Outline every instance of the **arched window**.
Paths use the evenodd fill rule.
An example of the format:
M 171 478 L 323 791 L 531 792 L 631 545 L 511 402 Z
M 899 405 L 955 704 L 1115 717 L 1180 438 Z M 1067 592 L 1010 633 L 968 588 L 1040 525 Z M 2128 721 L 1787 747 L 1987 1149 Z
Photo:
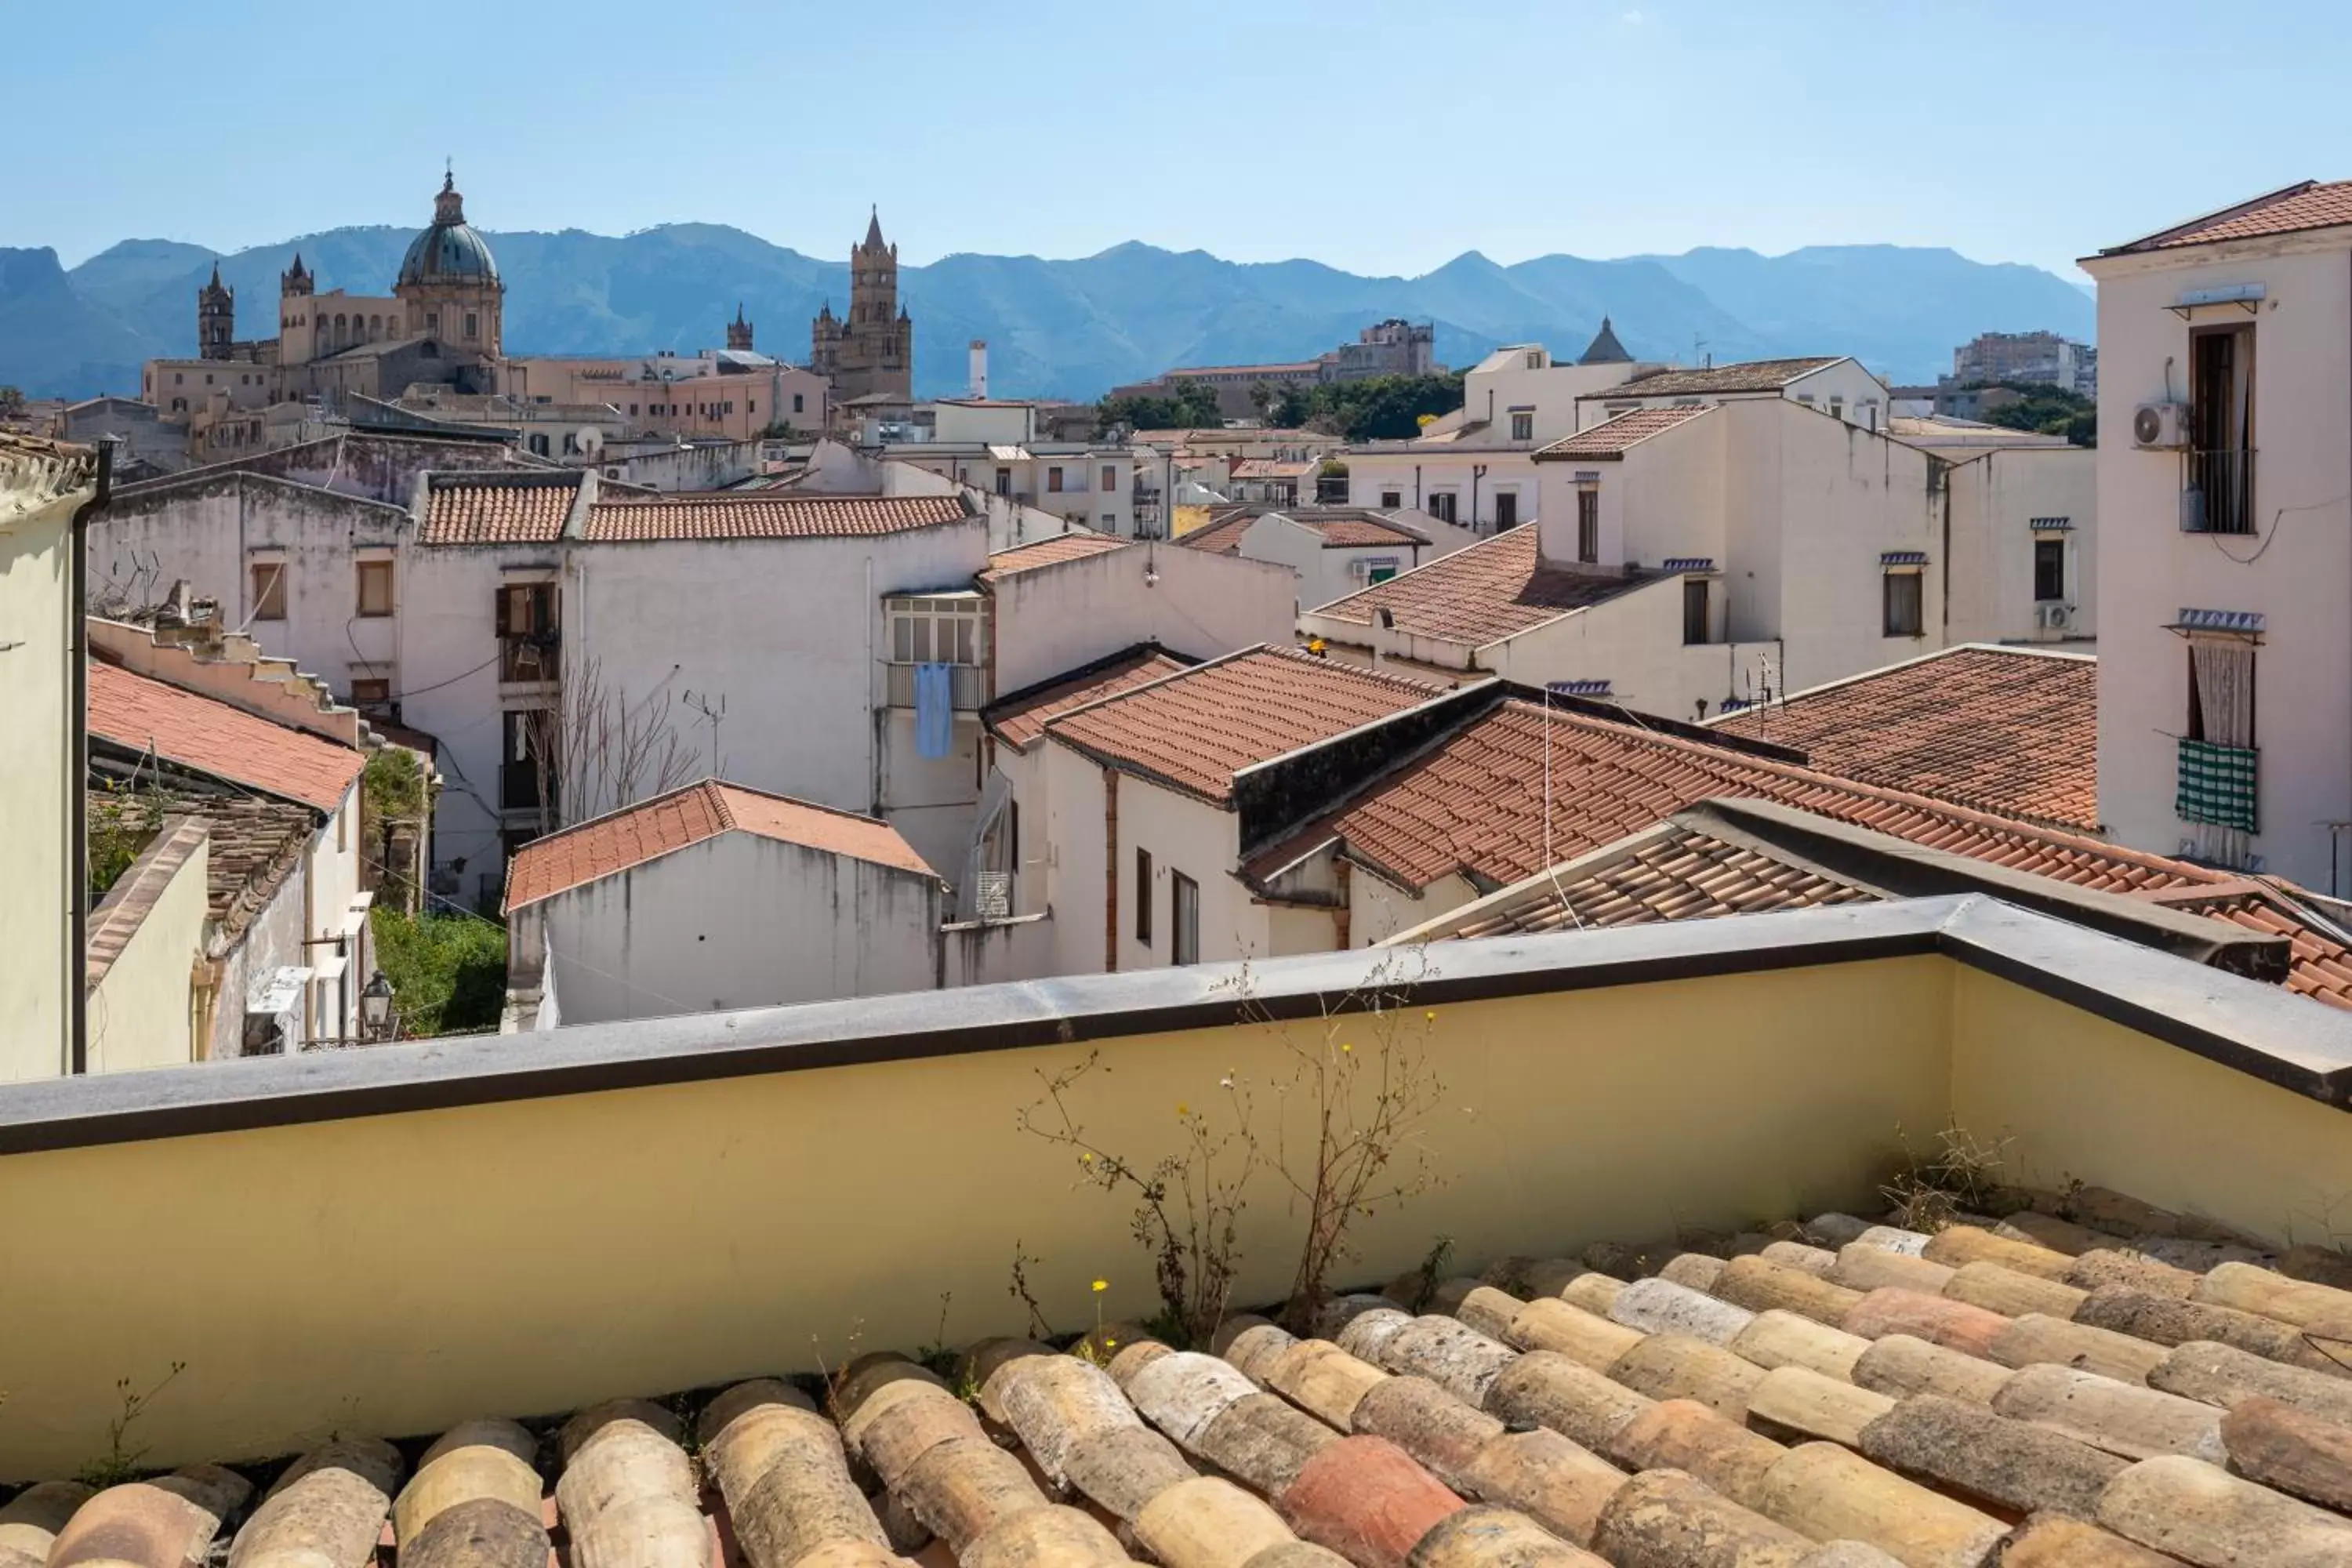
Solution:
M 375 341 L 381 338 L 383 327 L 383 318 L 379 315 L 372 314 L 369 319 L 369 341 Z

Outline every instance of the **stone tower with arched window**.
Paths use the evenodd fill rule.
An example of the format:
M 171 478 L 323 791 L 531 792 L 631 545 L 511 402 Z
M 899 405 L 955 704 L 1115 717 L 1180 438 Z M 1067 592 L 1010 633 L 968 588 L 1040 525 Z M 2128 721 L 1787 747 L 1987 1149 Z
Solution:
M 217 262 L 214 263 L 210 281 L 200 289 L 197 307 L 199 357 L 207 360 L 231 359 L 234 342 L 234 290 L 223 285 Z
M 911 401 L 912 321 L 898 300 L 898 259 L 896 247 L 886 242 L 875 213 L 865 239 L 851 251 L 851 312 L 845 321 L 833 316 L 828 300 L 812 326 L 811 370 L 830 379 L 835 405 L 878 394 L 900 401 Z

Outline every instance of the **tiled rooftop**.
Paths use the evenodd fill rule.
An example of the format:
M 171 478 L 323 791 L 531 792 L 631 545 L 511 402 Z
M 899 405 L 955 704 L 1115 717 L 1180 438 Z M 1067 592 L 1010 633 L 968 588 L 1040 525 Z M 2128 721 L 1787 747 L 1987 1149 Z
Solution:
M 740 831 L 928 876 L 937 875 L 892 827 L 879 820 L 715 780 L 705 780 L 531 841 L 517 852 L 507 873 L 506 907 L 509 911 L 730 831 Z
M 396 1555 L 405 1568 L 537 1568 L 549 1562 L 709 1568 L 2224 1568 L 2352 1562 L 2352 1381 L 2343 1367 L 2352 1301 L 2343 1253 L 2266 1247 L 2096 1187 L 1993 1194 L 2002 1215 L 1820 1213 L 1729 1236 L 1549 1239 L 1555 1254 L 1470 1259 L 1478 1274 L 1407 1279 L 1328 1302 L 1306 1339 L 1245 1313 L 1191 1350 L 1110 1323 L 1069 1348 L 1004 1338 L 926 1357 L 872 1352 L 823 1379 L 758 1379 L 662 1402 L 623 1398 L 529 1427 L 495 1416 L 396 1445 L 359 1434 L 332 1436 L 289 1468 L 200 1466 L 105 1489 L 46 1479 L 0 1509 L 0 1552 L 11 1567 L 113 1561 L 210 1560 L 355 1568 Z
M 2148 897 L 2248 929 L 2294 937 L 2288 990 L 2352 1010 L 2352 952 L 2319 919 L 2277 889 L 2179 861 L 1895 789 L 1848 781 L 1798 764 L 1717 747 L 1625 722 L 1511 700 L 1245 861 L 1244 873 L 1261 884 L 1336 839 L 1349 857 L 1416 890 L 1454 874 L 1488 887 L 1508 886 L 1647 828 L 1703 800 L 1722 796 L 1763 798 L 1921 845 L 2092 890 Z
M 1776 391 L 1801 376 L 1839 362 L 1839 356 L 1814 356 L 1751 362 L 1703 368 L 1664 370 L 1589 394 L 1579 399 L 1604 401 L 1671 395 L 1698 395 Z
M 1010 575 L 1128 547 L 1132 542 L 1109 535 L 1088 532 L 1072 532 L 991 553 L 988 565 L 977 577 L 982 583 L 993 582 Z
M 2116 255 L 2286 234 L 2318 228 L 2352 226 L 2352 180 L 2326 183 L 2305 181 L 2100 253 Z
M 1578 572 L 1541 563 L 1537 527 L 1516 528 L 1308 613 L 1370 626 L 1379 610 L 1388 609 L 1399 632 L 1476 647 L 1496 642 L 1565 614 L 1605 600 L 1651 580 L 1643 575 Z
M 1055 718 L 1045 731 L 1091 755 L 1218 804 L 1230 800 L 1234 773 L 1419 705 L 1443 694 L 1442 687 L 1315 657 L 1299 650 L 1261 646 Z
M 1306 477 L 1316 471 L 1318 465 L 1310 461 L 1262 458 L 1244 458 L 1234 463 L 1232 472 L 1235 479 L 1294 479 Z
M 1710 405 L 1634 409 L 1536 450 L 1532 460 L 1618 460 L 1634 445 L 1708 413 Z
M 89 669 L 89 725 L 91 734 L 127 749 L 153 752 L 174 763 L 330 813 L 338 809 L 365 764 L 362 752 L 310 733 L 281 726 L 229 705 L 93 659 Z
M 961 496 L 832 496 L 772 492 L 671 493 L 654 500 L 598 500 L 590 507 L 582 537 L 597 542 L 886 535 L 964 521 L 968 514 Z
M 2097 662 L 2091 657 L 1979 645 L 1956 647 L 1790 696 L 1773 705 L 1735 711 L 1708 727 L 1804 751 L 1812 765 L 1840 776 L 1912 791 L 1998 813 L 2095 833 L 2097 826 Z
M 1006 744 L 1024 751 L 1043 737 L 1046 724 L 1059 715 L 1191 668 L 1194 661 L 1180 658 L 1153 644 L 1141 644 L 1055 679 L 1006 695 L 983 710 L 981 717 L 992 734 Z
M 1780 858 L 1750 844 L 1729 840 L 1698 826 L 1685 826 L 1679 816 L 1573 863 L 1549 879 L 1542 875 L 1459 913 L 1464 918 L 1444 921 L 1448 938 L 1471 939 L 1501 934 L 1647 924 L 1874 900 L 1875 895 L 1832 873 Z
M 1181 547 L 1213 553 L 1234 554 L 1238 552 L 1243 536 L 1264 514 L 1241 512 L 1219 519 L 1179 535 L 1174 542 Z
M 425 518 L 416 536 L 418 544 L 444 546 L 551 542 L 560 538 L 585 479 L 579 473 L 508 475 L 431 475 Z

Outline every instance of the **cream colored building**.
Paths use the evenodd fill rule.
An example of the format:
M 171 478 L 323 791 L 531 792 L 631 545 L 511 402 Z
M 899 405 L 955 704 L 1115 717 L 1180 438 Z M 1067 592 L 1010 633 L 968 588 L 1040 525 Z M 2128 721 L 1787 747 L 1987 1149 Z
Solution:
M 2352 408 L 2352 182 L 2304 182 L 2100 252 L 2082 263 L 2098 282 L 2101 504 L 2112 539 L 2099 559 L 2098 593 L 2102 657 L 2099 775 L 2102 815 L 2116 838 L 2141 848 L 2289 879 L 2339 898 L 2352 893 L 2352 468 L 2347 466 Z
M 68 575 L 69 535 L 73 516 L 96 492 L 96 463 L 88 450 L 0 432 L 0 670 L 12 721 L 10 743 L 0 752 L 0 1081 L 50 1077 L 70 1070 L 68 1000 L 78 964 L 68 931 L 68 832 L 80 803 L 68 714 L 74 620 Z

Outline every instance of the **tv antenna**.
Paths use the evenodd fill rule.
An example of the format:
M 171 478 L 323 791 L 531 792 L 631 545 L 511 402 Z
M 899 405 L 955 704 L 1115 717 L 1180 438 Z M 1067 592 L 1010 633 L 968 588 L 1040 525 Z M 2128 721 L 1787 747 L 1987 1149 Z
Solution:
M 1701 368 L 1711 368 L 1711 356 L 1708 352 L 1708 343 L 1700 336 L 1694 334 L 1694 357 L 1699 362 Z
M 711 749 L 711 778 L 723 777 L 719 739 L 721 723 L 726 714 L 726 700 L 723 693 L 716 694 L 715 706 L 711 693 L 699 698 L 689 689 L 683 693 L 682 701 L 700 714 L 709 724 L 712 731 Z

